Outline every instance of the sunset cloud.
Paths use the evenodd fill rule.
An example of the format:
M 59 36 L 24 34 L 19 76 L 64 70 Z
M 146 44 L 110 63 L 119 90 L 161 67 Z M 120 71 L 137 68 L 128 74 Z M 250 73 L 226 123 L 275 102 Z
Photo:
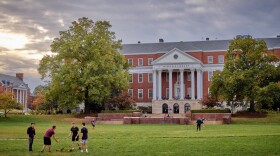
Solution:
M 122 39 L 124 43 L 136 43 L 140 40 L 142 43 L 157 42 L 158 38 L 162 38 L 167 42 L 201 40 L 208 36 L 211 39 L 231 39 L 238 35 L 249 34 L 256 38 L 267 37 L 275 37 L 280 34 L 280 22 L 279 18 L 280 12 L 280 0 L 234 0 L 230 1 L 220 0 L 180 0 L 176 1 L 162 0 L 143 0 L 139 1 L 123 0 L 118 1 L 114 0 L 85 0 L 81 1 L 73 0 L 62 1 L 50 0 L 0 0 L 0 72 L 13 75 L 17 72 L 24 72 L 26 81 L 32 89 L 41 83 L 37 69 L 39 61 L 44 55 L 50 53 L 50 45 L 55 37 L 59 37 L 59 31 L 67 30 L 73 21 L 81 17 L 87 17 L 93 20 L 108 20 L 113 26 L 111 30 L 115 32 L 117 39 Z

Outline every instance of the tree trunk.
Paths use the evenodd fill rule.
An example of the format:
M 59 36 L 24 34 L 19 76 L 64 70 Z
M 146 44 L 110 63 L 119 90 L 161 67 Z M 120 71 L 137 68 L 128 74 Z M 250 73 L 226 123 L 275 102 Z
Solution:
M 84 106 L 85 104 L 84 113 L 86 114 L 90 114 L 90 104 L 89 97 L 88 88 L 86 88 L 85 95 Z
M 254 112 L 255 110 L 255 104 L 254 99 L 251 99 L 250 102 L 250 106 L 249 110 L 250 112 Z

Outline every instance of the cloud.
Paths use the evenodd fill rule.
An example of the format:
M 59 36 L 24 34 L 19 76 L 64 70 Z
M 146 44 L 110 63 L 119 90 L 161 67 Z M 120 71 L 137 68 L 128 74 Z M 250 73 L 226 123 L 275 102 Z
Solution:
M 114 0 L 85 0 L 81 1 L 73 0 L 62 1 L 50 0 L 35 0 L 7 1 L 2 0 L 0 3 L 0 32 L 25 36 L 29 40 L 20 46 L 21 42 L 14 42 L 18 47 L 10 48 L 6 46 L 0 46 L 0 72 L 6 72 L 20 70 L 28 72 L 32 78 L 34 74 L 34 79 L 30 78 L 36 82 L 35 78 L 39 77 L 36 69 L 38 65 L 39 58 L 50 51 L 50 46 L 52 39 L 59 36 L 59 31 L 67 30 L 73 21 L 81 17 L 87 17 L 93 20 L 108 20 L 113 26 L 111 30 L 116 32 L 117 39 L 122 39 L 123 43 L 152 42 L 157 42 L 158 38 L 162 38 L 166 41 L 181 41 L 200 40 L 206 37 L 210 37 L 210 39 L 231 39 L 239 34 L 249 34 L 255 37 L 274 37 L 280 34 L 280 20 L 278 19 L 280 14 L 280 0 L 249 0 L 245 1 L 241 0 L 228 1 L 222 0 L 180 0 L 176 1 L 162 0 L 143 0 L 139 1 L 123 0 L 116 1 Z

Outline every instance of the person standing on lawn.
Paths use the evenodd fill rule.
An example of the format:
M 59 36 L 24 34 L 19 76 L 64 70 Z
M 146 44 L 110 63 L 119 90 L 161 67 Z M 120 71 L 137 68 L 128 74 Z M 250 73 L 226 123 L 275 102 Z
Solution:
M 79 129 L 75 124 L 75 122 L 72 122 L 72 126 L 70 130 L 70 135 L 69 133 L 68 139 L 72 134 L 72 141 L 71 150 L 74 150 L 74 145 L 76 140 L 77 142 L 78 147 L 80 150 L 80 144 L 78 143 L 79 137 L 79 133 L 78 135 Z
M 203 122 L 201 118 L 200 118 L 196 121 L 197 127 L 197 132 L 199 130 L 200 132 L 201 128 L 201 124 L 203 124 Z
M 81 146 L 81 152 L 83 152 L 85 150 L 86 153 L 88 153 L 87 145 L 88 135 L 88 130 L 85 125 L 85 123 L 82 123 L 83 127 L 81 130 L 82 135 Z
M 35 126 L 34 128 L 35 124 L 36 123 L 31 123 L 31 125 L 32 126 L 28 127 L 27 131 L 29 146 L 29 151 L 34 151 L 32 149 L 33 141 L 35 137 L 36 133 L 35 132 Z
M 52 136 L 54 140 L 58 143 L 58 141 L 55 136 L 55 132 L 54 132 L 56 128 L 55 124 L 54 126 L 53 124 L 52 128 L 48 129 L 45 134 L 44 137 L 44 144 L 41 151 L 42 153 L 44 150 L 46 145 L 48 146 L 49 150 L 50 153 L 51 151 L 51 138 Z
M 95 128 L 95 120 L 93 118 L 91 122 L 93 129 Z

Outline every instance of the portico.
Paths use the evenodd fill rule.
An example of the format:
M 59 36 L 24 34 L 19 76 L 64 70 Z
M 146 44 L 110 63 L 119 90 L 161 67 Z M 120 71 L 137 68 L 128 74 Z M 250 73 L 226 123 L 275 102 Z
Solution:
M 161 105 L 169 103 L 168 106 L 172 109 L 178 109 L 171 107 L 172 103 L 179 105 L 178 113 L 183 113 L 184 108 L 186 103 L 192 103 L 193 107 L 195 103 L 199 103 L 195 101 L 202 99 L 203 95 L 203 74 L 202 65 L 201 61 L 175 48 L 169 52 L 164 55 L 160 57 L 152 63 L 153 67 L 153 100 L 152 105 L 153 109 L 153 113 L 162 113 Z M 163 77 L 167 79 L 164 81 L 168 81 L 168 86 L 163 85 Z M 197 107 L 201 107 L 200 103 Z M 166 93 L 163 92 L 166 88 Z

